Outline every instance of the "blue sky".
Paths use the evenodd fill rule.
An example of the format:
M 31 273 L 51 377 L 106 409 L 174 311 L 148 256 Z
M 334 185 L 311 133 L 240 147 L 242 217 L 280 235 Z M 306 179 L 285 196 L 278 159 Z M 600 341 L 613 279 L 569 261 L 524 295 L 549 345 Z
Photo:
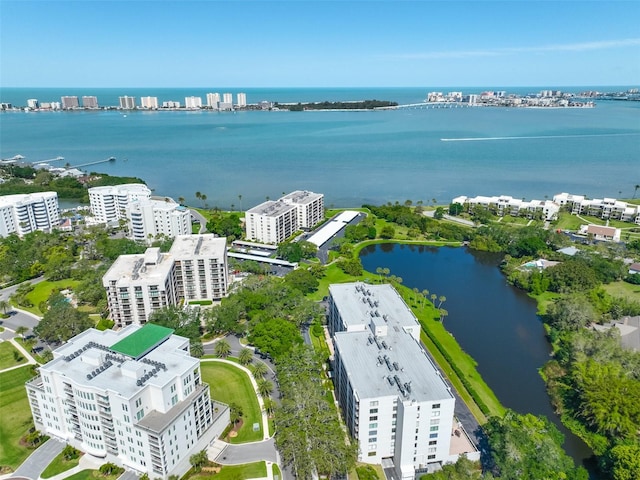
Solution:
M 640 85 L 640 2 L 634 1 L 400 1 L 186 1 L 18 1 L 0 0 L 0 85 L 6 87 L 184 87 L 216 85 L 244 87 L 421 86 Z

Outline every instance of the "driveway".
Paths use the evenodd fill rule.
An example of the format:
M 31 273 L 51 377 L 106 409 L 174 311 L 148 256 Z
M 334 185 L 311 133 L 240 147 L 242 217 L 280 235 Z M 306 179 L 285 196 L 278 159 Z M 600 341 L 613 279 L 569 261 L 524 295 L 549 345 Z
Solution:
M 23 477 L 34 480 L 38 479 L 40 475 L 51 461 L 64 450 L 63 449 L 66 444 L 60 441 L 52 439 L 50 439 L 32 453 L 18 468 L 10 478 Z
M 235 465 L 256 462 L 262 460 L 277 463 L 277 456 L 274 439 L 272 438 L 265 441 L 241 444 L 227 444 L 218 454 L 213 460 L 222 465 Z

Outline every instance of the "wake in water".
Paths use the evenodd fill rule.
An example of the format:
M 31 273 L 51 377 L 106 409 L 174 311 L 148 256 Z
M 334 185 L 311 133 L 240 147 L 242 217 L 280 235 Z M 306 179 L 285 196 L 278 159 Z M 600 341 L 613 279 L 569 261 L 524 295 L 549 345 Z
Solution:
M 592 137 L 604 137 L 627 136 L 638 136 L 640 133 L 616 133 L 614 134 L 595 134 L 561 135 L 535 136 L 516 136 L 494 137 L 483 137 L 449 138 L 441 138 L 440 140 L 444 142 L 469 141 L 485 141 L 508 140 L 535 139 L 573 138 Z

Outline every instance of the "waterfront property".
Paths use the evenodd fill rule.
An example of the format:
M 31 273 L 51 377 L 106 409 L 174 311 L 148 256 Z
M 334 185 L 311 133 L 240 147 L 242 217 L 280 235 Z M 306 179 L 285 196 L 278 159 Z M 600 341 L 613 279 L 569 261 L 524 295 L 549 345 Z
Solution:
M 612 227 L 605 226 L 591 225 L 582 225 L 580 229 L 580 233 L 589 236 L 589 235 L 593 236 L 593 239 L 599 241 L 620 242 L 621 236 L 621 229 Z
M 276 201 L 266 201 L 248 210 L 245 215 L 246 238 L 269 244 L 277 244 L 282 242 L 300 229 L 308 230 L 324 219 L 324 195 L 306 191 L 295 191 L 282 197 Z
M 58 226 L 60 222 L 57 192 L 39 192 L 37 193 L 0 196 L 0 237 L 5 237 L 13 233 L 22 236 L 37 230 L 51 232 L 53 228 Z
M 149 324 L 142 327 L 133 325 L 119 331 L 90 329 L 73 338 L 53 352 L 54 359 L 40 368 L 38 376 L 26 384 L 30 406 L 36 428 L 46 434 L 64 441 L 85 452 L 153 477 L 165 479 L 172 475 L 182 475 L 190 468 L 189 457 L 207 446 L 230 423 L 228 406 L 210 401 L 209 386 L 202 382 L 199 361 L 189 355 L 189 339 L 172 334 L 174 330 Z
M 416 471 L 457 460 L 458 454 L 465 452 L 470 458 L 479 459 L 478 453 L 454 420 L 455 397 L 430 358 L 420 343 L 420 324 L 392 285 L 370 285 L 362 283 L 335 284 L 329 287 L 329 302 L 328 325 L 334 344 L 334 380 L 337 398 L 350 434 L 357 439 L 360 447 L 359 462 L 392 465 L 400 479 L 414 479 Z
M 567 193 L 561 193 L 553 196 L 553 201 L 559 205 L 566 208 L 574 215 L 584 215 L 595 216 L 606 220 L 611 219 L 634 223 L 640 225 L 640 205 L 635 205 L 612 198 L 594 199 L 588 199 L 582 195 L 575 195 Z
M 164 235 L 173 238 L 179 235 L 186 235 L 192 233 L 191 211 L 167 197 L 155 197 L 153 198 L 140 198 L 129 203 L 125 214 L 129 225 L 129 233 L 132 240 L 150 242 L 153 237 Z
M 151 191 L 145 184 L 122 184 L 124 185 L 96 187 L 88 189 L 90 203 L 91 213 L 97 223 L 105 224 L 127 219 L 127 210 L 134 201 L 141 199 L 149 199 L 151 196 Z
M 460 196 L 453 199 L 451 203 L 458 203 L 466 207 L 468 211 L 472 211 L 475 206 L 481 206 L 488 209 L 498 216 L 510 215 L 513 216 L 525 216 L 529 218 L 534 218 L 539 217 L 549 221 L 557 219 L 557 215 L 561 207 L 557 203 L 546 200 L 534 200 L 526 201 L 523 199 L 517 199 L 507 195 L 500 196 L 478 196 L 471 198 L 464 196 Z
M 120 327 L 132 324 L 145 323 L 153 312 L 159 309 L 195 300 L 219 300 L 227 295 L 228 285 L 226 238 L 217 238 L 212 234 L 205 235 L 181 235 L 177 237 L 168 253 L 161 253 L 159 248 L 148 248 L 144 254 L 120 255 L 103 277 L 102 282 L 106 292 L 111 319 Z

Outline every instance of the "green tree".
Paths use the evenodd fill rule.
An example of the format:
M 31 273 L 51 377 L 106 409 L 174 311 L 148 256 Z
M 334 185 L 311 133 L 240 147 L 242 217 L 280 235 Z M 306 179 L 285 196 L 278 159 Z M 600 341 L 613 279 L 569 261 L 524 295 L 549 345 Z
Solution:
M 276 318 L 274 318 L 258 323 L 253 329 L 248 337 L 249 341 L 261 351 L 270 355 L 272 358 L 277 359 L 291 351 L 295 345 L 302 343 L 303 340 L 296 326 L 288 321 Z
M 390 225 L 386 225 L 381 229 L 380 233 L 380 237 L 386 239 L 390 239 L 394 238 L 395 234 L 395 229 Z
M 451 203 L 449 207 L 449 215 L 456 216 L 460 215 L 464 210 L 464 208 L 462 204 L 458 203 Z
M 288 284 L 306 294 L 314 292 L 319 288 L 319 280 L 308 270 L 301 268 L 299 268 L 292 271 L 285 276 L 285 280 Z
M 28 327 L 27 326 L 21 325 L 15 331 L 16 335 L 20 336 L 24 341 L 25 334 L 29 331 Z
M 260 361 L 258 361 L 254 366 L 252 371 L 253 375 L 256 379 L 264 377 L 268 371 L 268 367 L 267 366 L 264 362 Z
M 39 323 L 33 330 L 35 335 L 47 342 L 52 343 L 64 342 L 93 326 L 93 322 L 89 318 L 87 314 L 79 311 L 71 306 L 61 294 L 57 293 L 51 296 L 47 301 L 48 309 Z
M 607 453 L 607 469 L 610 473 L 613 480 L 635 480 L 640 479 L 640 445 L 636 444 L 622 444 L 614 447 Z
M 201 451 L 189 457 L 189 461 L 192 466 L 199 472 L 203 466 L 207 465 L 209 461 L 206 450 L 201 450 Z
M 556 328 L 562 331 L 574 331 L 585 327 L 595 321 L 597 317 L 594 308 L 587 299 L 582 296 L 576 295 L 562 297 L 549 306 L 547 314 L 549 323 Z
M 4 299 L 0 299 L 0 310 L 2 310 L 3 314 L 6 315 L 8 310 L 11 308 L 11 304 L 6 300 Z
M 230 422 L 234 425 L 235 425 L 242 419 L 243 415 L 243 413 L 242 406 L 234 402 L 233 402 L 229 404 L 230 412 Z
M 273 384 L 269 381 L 265 379 L 261 379 L 257 381 L 258 392 L 261 397 L 267 397 L 272 393 L 273 389 Z
M 226 340 L 223 339 L 216 342 L 214 349 L 214 355 L 220 358 L 225 358 L 230 355 L 231 351 L 231 348 L 229 344 Z
M 250 349 L 246 348 L 244 348 L 239 352 L 238 359 L 241 365 L 247 365 L 252 362 L 253 358 L 253 353 Z

